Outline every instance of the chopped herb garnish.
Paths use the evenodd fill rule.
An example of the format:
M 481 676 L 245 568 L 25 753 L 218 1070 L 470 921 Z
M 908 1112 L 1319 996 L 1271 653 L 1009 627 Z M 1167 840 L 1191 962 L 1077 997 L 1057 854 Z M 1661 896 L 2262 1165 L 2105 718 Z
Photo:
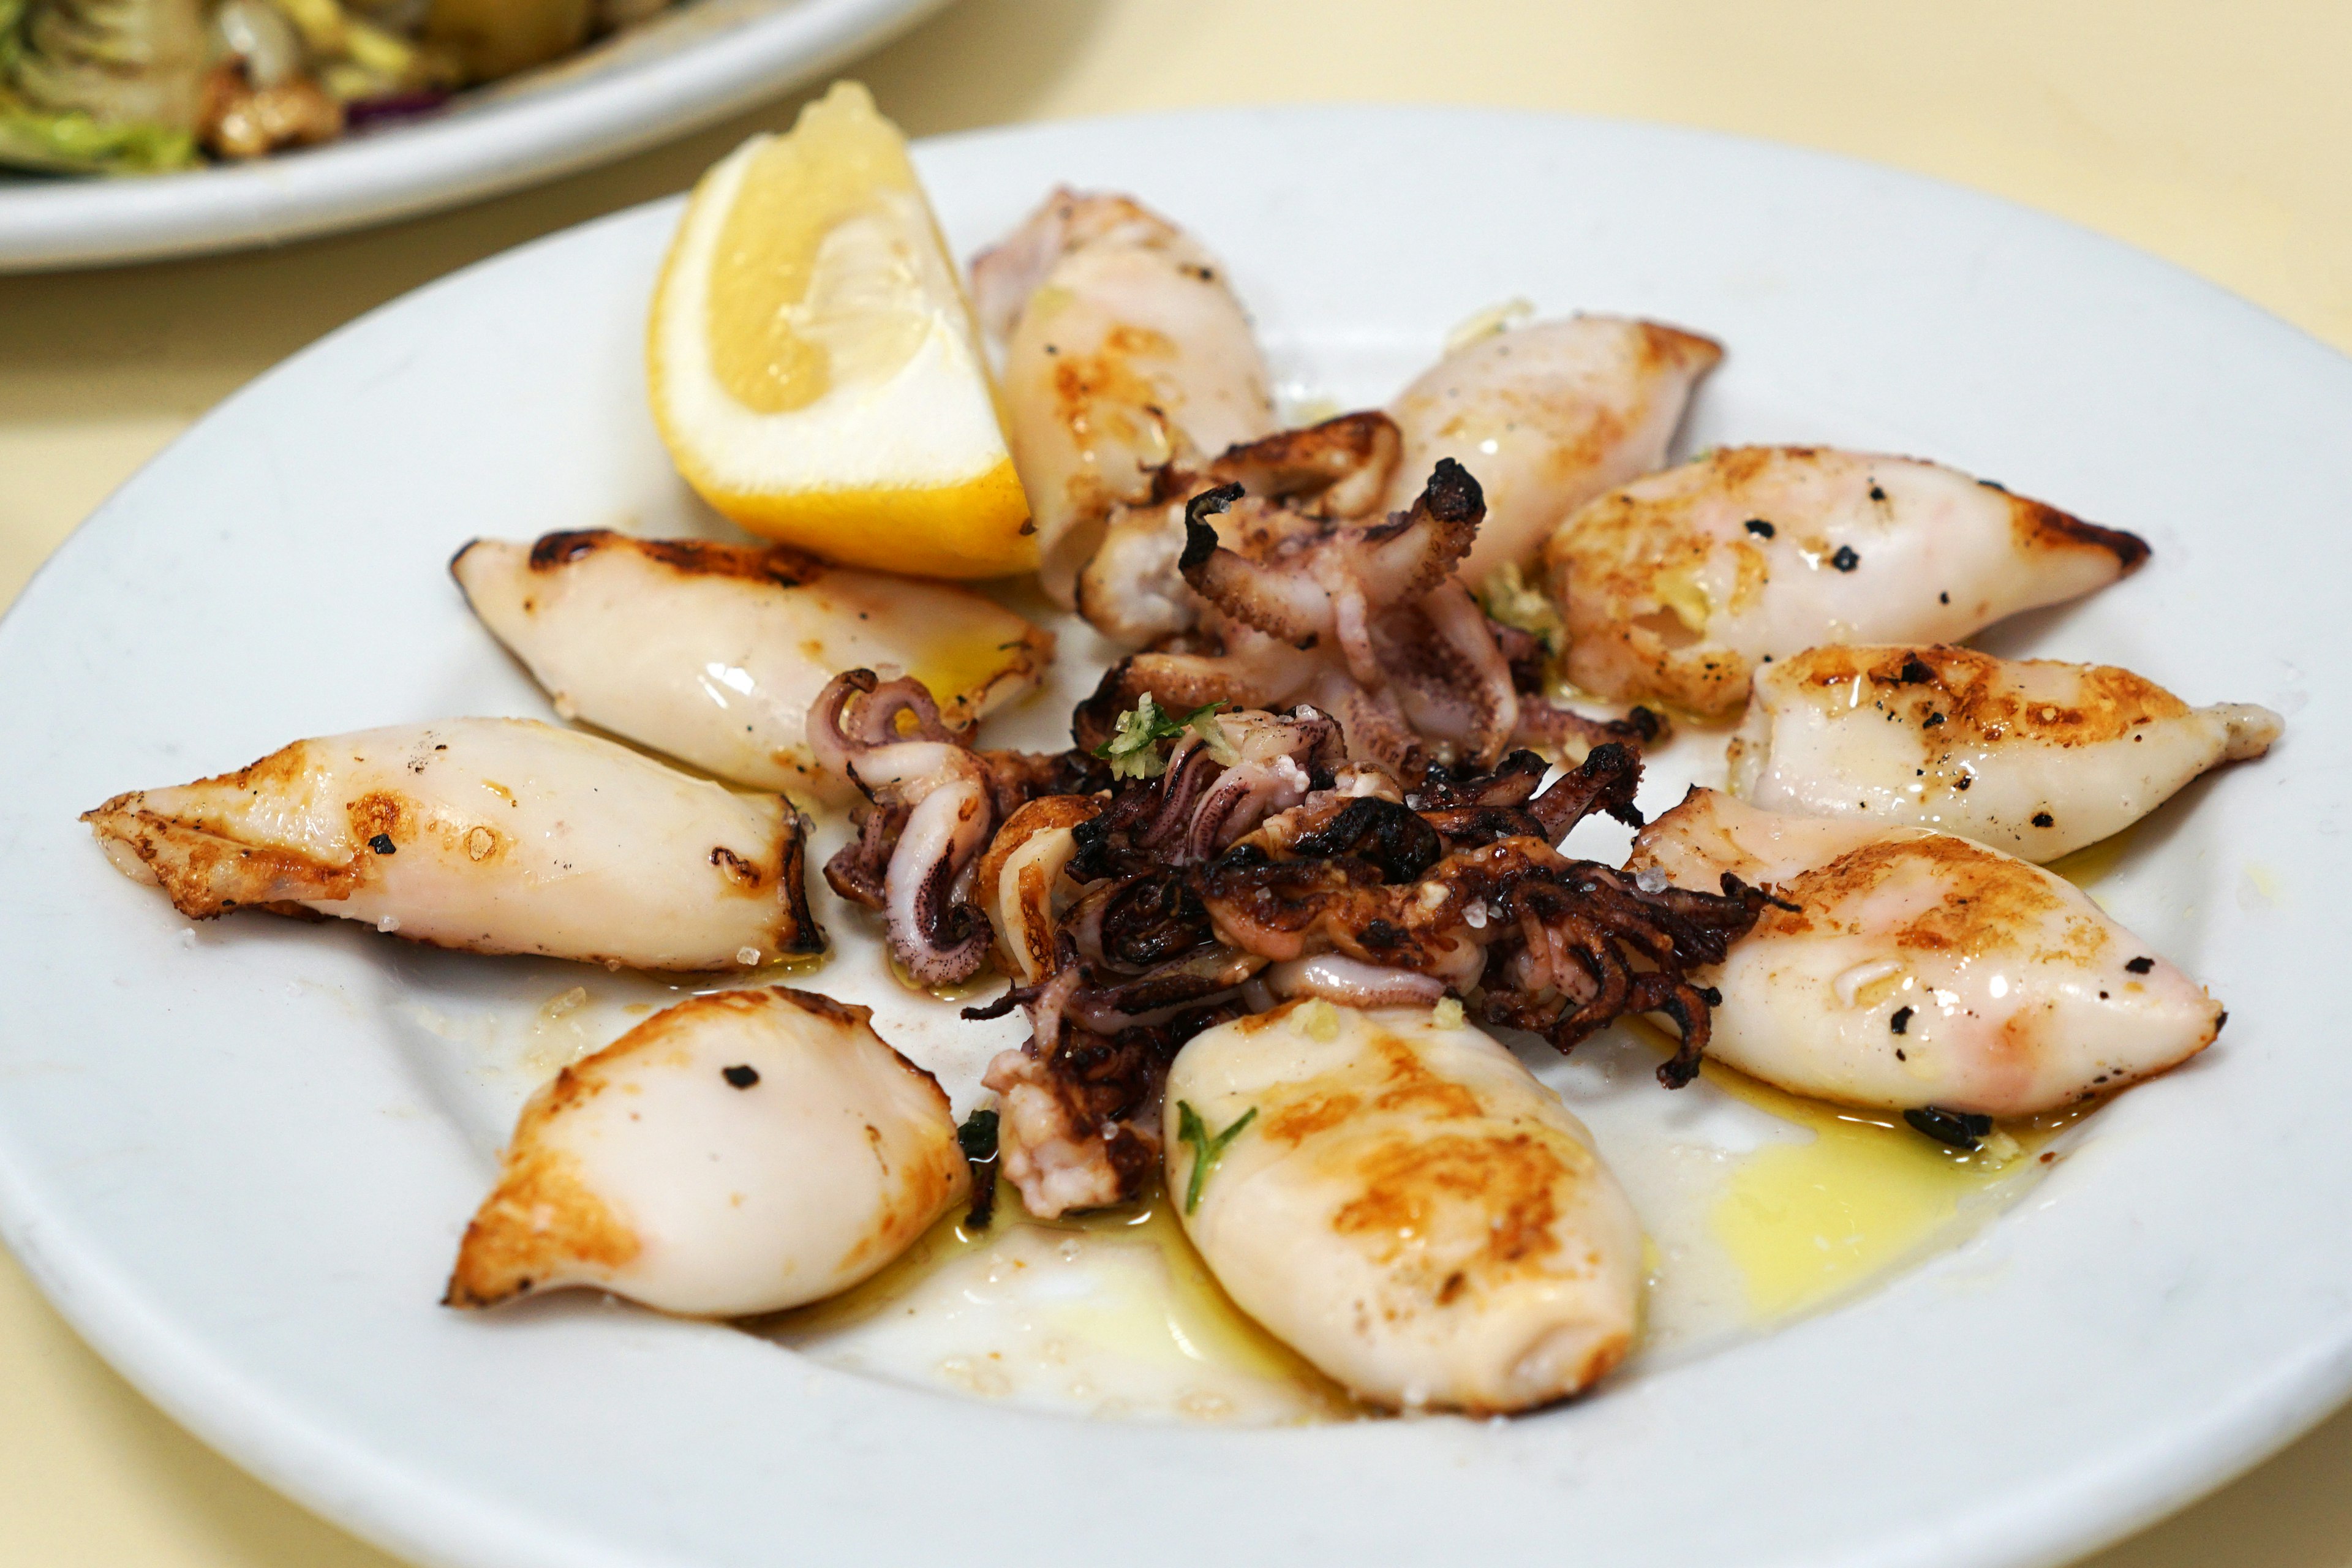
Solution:
M 993 1158 L 998 1151 L 999 1113 L 992 1109 L 981 1109 L 976 1110 L 958 1128 L 957 1136 L 960 1146 L 967 1159 L 975 1161 Z
M 1199 738 L 1211 757 L 1220 764 L 1230 767 L 1241 762 L 1240 753 L 1227 736 L 1215 710 L 1223 704 L 1221 700 L 1212 702 L 1194 711 L 1184 720 L 1184 728 Z
M 986 1230 L 992 1223 L 995 1194 L 995 1166 L 999 1147 L 999 1113 L 993 1109 L 978 1109 L 957 1130 L 957 1140 L 971 1171 L 972 1204 L 962 1225 L 967 1233 Z
M 1139 696 L 1136 707 L 1118 716 L 1111 737 L 1095 749 L 1094 754 L 1108 763 L 1114 778 L 1150 779 L 1165 772 L 1166 761 L 1157 742 L 1191 731 L 1198 735 L 1220 763 L 1238 759 L 1213 715 L 1223 700 L 1213 701 L 1179 717 L 1160 707 L 1149 691 Z
M 1254 1106 L 1221 1132 L 1211 1135 L 1195 1110 L 1188 1102 L 1180 1100 L 1178 1106 L 1180 1117 L 1179 1140 L 1193 1146 L 1194 1157 L 1187 1186 L 1184 1213 L 1189 1215 L 1195 1211 L 1206 1177 L 1230 1142 L 1249 1125 L 1258 1112 Z
M 1506 563 L 1490 574 L 1476 596 L 1485 615 L 1497 623 L 1533 635 L 1542 643 L 1549 657 L 1558 659 L 1566 649 L 1566 627 L 1557 608 L 1540 589 L 1528 582 L 1525 573 L 1517 563 Z

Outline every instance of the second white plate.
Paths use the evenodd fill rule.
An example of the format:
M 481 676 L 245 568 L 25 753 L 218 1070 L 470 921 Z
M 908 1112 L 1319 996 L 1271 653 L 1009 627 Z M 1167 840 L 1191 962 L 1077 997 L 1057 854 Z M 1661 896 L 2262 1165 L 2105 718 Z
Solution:
M 713 123 L 878 44 L 945 0 L 688 0 L 674 10 L 569 58 L 462 96 L 445 114 L 296 153 L 158 176 L 73 180 L 0 174 L 0 273 L 153 259 L 299 239 L 461 204 L 587 168 Z

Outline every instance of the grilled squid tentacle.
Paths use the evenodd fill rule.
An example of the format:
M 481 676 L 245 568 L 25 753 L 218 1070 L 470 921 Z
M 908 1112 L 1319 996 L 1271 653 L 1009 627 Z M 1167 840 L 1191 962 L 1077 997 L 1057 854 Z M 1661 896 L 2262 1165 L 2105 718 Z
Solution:
M 1447 742 L 1461 756 L 1479 766 L 1493 765 L 1519 732 L 1521 702 L 1510 665 L 1498 646 L 1485 614 L 1460 584 L 1446 581 L 1408 608 L 1387 616 L 1376 630 L 1381 668 L 1393 683 L 1403 710 L 1422 734 Z
M 961 777 L 931 788 L 915 806 L 892 854 L 885 881 L 887 933 L 892 952 L 917 980 L 932 984 L 953 984 L 971 977 L 985 960 L 992 937 L 988 924 L 954 898 L 961 874 L 985 845 L 992 817 L 984 784 L 976 777 Z
M 988 922 L 969 902 L 971 877 L 1001 817 L 1052 773 L 1028 758 L 976 753 L 943 723 L 929 691 L 911 677 L 884 684 L 869 670 L 852 670 L 834 679 L 811 708 L 809 741 L 821 763 L 848 778 L 867 797 L 856 839 L 833 857 L 824 868 L 828 883 L 845 898 L 883 910 L 889 951 L 916 982 L 950 985 L 970 978 L 985 961 L 993 937 Z
M 1242 497 L 1236 483 L 1203 492 L 1187 505 L 1185 547 L 1178 563 L 1186 583 L 1222 613 L 1297 647 L 1330 636 L 1341 644 L 1355 679 L 1370 686 L 1381 683 L 1366 624 L 1373 608 L 1423 595 L 1444 579 L 1474 542 L 1484 506 L 1477 482 L 1461 465 L 1444 458 L 1411 510 L 1376 525 L 1316 529 L 1276 542 L 1261 559 L 1226 548 L 1207 519 Z

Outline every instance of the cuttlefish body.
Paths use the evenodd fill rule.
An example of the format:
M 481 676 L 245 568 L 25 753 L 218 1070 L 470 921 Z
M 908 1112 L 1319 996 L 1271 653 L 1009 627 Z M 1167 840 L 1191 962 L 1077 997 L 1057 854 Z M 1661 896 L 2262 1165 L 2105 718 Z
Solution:
M 502 1162 L 499 1184 L 467 1226 L 446 1298 L 450 1306 L 484 1307 L 555 1288 L 593 1286 L 673 1313 L 733 1316 L 777 1310 L 831 1296 L 879 1271 L 970 1193 L 971 1180 L 947 1098 L 932 1077 L 898 1054 L 872 1030 L 869 1010 L 780 986 L 709 994 L 658 1013 L 603 1050 L 563 1070 L 526 1105 Z
M 1459 569 L 1465 584 L 1478 590 L 1500 566 L 1528 566 L 1559 521 L 1593 497 L 1660 467 L 1697 383 L 1723 356 L 1719 344 L 1659 322 L 1599 315 L 1580 315 L 1497 330 L 1463 342 L 1403 390 L 1387 409 L 1404 437 L 1387 508 L 1406 509 L 1441 458 L 1459 461 L 1484 488 L 1487 510 L 1475 543 Z
M 737 969 L 823 950 L 825 938 L 808 909 L 803 873 L 803 821 L 779 795 L 743 795 L 687 775 L 611 741 L 522 719 L 462 719 L 297 742 L 235 773 L 120 795 L 84 815 L 112 862 L 128 876 L 160 886 L 182 915 L 203 920 L 239 908 L 339 916 L 435 946 L 687 971 Z
M 1747 701 L 1751 673 L 1763 663 L 1826 644 L 1957 641 L 2004 616 L 2082 595 L 2138 568 L 2150 552 L 2136 535 L 2099 527 L 1941 466 L 1914 459 L 1809 447 L 1727 447 L 1604 494 L 1567 517 L 1544 547 L 1551 591 L 1568 623 L 1570 679 L 1588 691 L 1622 700 L 1660 700 L 1702 716 L 1728 717 Z
M 805 724 L 814 700 L 842 669 L 895 668 L 914 674 L 937 699 L 942 723 L 959 731 L 1035 686 L 1053 656 L 1054 636 L 962 586 L 830 565 L 782 546 L 740 545 L 697 540 L 646 540 L 601 530 L 547 534 L 532 544 L 477 539 L 457 553 L 450 570 L 483 624 L 527 665 L 562 716 L 583 720 L 705 770 L 761 789 L 787 790 L 837 802 L 854 798 L 845 781 L 816 767 Z
M 1041 584 L 1060 605 L 1071 605 L 1077 571 L 1096 551 L 1113 507 L 1148 499 L 1162 465 L 1202 459 L 1271 431 L 1275 419 L 1267 371 L 1255 334 L 1221 264 L 1179 227 L 1124 195 L 1057 190 L 1019 228 L 972 263 L 972 295 L 984 329 L 1003 346 L 1003 386 L 1009 440 L 1038 532 Z
M 1769 909 L 1717 969 L 1693 973 L 1720 990 L 1709 1055 L 1797 1094 L 1855 1105 L 2020 1117 L 2044 1112 L 2165 1071 L 2213 1041 L 2225 1017 L 2221 1005 L 2060 877 L 1969 840 L 1921 829 L 1765 812 L 1715 791 L 1696 789 L 1639 834 L 1628 868 L 1685 887 L 1706 886 L 1727 872 L 1773 890 L 1789 908 Z
M 1423 1007 L 1349 1008 L 1317 998 L 1218 1026 L 1186 1043 L 1169 1074 L 1164 1125 L 1168 1188 L 1192 1242 L 1234 1301 L 1360 1398 L 1387 1406 L 1500 1413 L 1538 1405 L 1586 1389 L 1624 1357 L 1634 1331 L 1643 1268 L 1640 1223 L 1581 1123 L 1504 1047 L 1476 1028 Z
M 1817 647 L 1756 670 L 1747 716 L 1729 746 L 1731 793 L 1769 810 L 1927 827 L 1971 838 L 2037 862 L 2047 862 L 2123 829 L 2215 765 L 2262 756 L 2284 730 L 2280 715 L 2251 703 L 2193 708 L 2156 684 L 2122 668 L 2048 660 L 2008 660 L 1947 645 Z

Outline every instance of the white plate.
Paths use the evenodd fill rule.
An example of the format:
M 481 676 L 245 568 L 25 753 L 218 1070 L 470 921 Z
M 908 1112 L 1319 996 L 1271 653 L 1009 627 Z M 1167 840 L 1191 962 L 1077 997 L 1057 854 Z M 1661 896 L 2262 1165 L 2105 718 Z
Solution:
M 447 113 L 292 154 L 168 175 L 100 180 L 43 179 L 0 171 L 0 273 L 158 258 L 293 240 L 458 205 L 604 163 L 724 119 L 880 43 L 945 0 L 690 0 L 675 10 L 570 58 L 464 96 Z
M 465 711 L 545 711 L 470 620 L 438 564 L 466 537 L 609 523 L 674 530 L 692 516 L 644 411 L 638 353 L 647 289 L 676 206 L 629 212 L 470 269 L 349 327 L 239 394 L 133 481 L 58 554 L 0 629 L 0 860 L 11 1013 L 0 1047 L 0 1214 L 9 1243 L 92 1343 L 175 1415 L 248 1468 L 363 1534 L 431 1562 L 470 1564 L 752 1564 L 782 1560 L 1060 1563 L 1415 1562 L 1940 1565 L 2042 1563 L 2114 1538 L 2286 1442 L 2352 1387 L 2352 1171 L 2344 1134 L 2352 1076 L 2333 987 L 2347 951 L 2347 668 L 2341 511 L 2352 488 L 2352 366 L 2236 300 L 2116 246 L 1984 197 L 1824 157 L 1663 129 L 1468 112 L 1349 110 L 1213 113 L 995 132 L 924 145 L 918 157 L 959 250 L 993 237 L 1058 179 L 1128 187 L 1181 217 L 1226 257 L 1286 379 L 1347 399 L 1381 395 L 1471 310 L 1504 298 L 1644 312 L 1719 334 L 1730 346 L 1688 437 L 1825 438 L 1933 454 L 2151 538 L 2155 563 L 2129 583 L 2024 628 L 2042 651 L 2120 661 L 2200 699 L 2263 700 L 2290 713 L 2289 739 L 2268 761 L 2201 784 L 2147 827 L 2105 897 L 2232 1007 L 2218 1047 L 2099 1113 L 2078 1154 L 1976 1237 L 1871 1294 L 1763 1339 L 1645 1370 L 1580 1405 L 1507 1424 L 1439 1419 L 1246 1432 L 1073 1421 L 953 1400 L 833 1370 L 729 1330 L 573 1301 L 478 1320 L 431 1304 L 502 1128 L 469 1124 L 462 1081 L 400 1022 L 401 998 L 543 997 L 564 969 L 424 953 L 357 929 L 240 918 L 188 933 L 161 900 L 112 873 L 73 816 L 113 792 L 237 765 L 293 737 Z

